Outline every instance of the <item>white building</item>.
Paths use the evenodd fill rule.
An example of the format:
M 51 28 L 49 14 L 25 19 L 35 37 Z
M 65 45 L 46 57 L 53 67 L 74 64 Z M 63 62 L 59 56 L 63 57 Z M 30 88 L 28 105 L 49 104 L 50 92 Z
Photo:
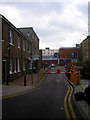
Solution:
M 42 49 L 42 56 L 52 56 L 56 53 L 59 53 L 59 49 L 55 49 L 45 48 L 46 49 Z

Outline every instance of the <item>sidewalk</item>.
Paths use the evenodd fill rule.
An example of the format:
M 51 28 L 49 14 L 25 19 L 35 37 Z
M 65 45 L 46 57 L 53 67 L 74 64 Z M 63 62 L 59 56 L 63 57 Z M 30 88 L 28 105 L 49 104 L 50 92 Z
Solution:
M 45 74 L 43 77 L 43 79 L 40 79 L 40 71 L 38 75 L 38 73 L 33 73 L 33 85 L 32 82 L 32 74 L 27 74 L 26 77 L 26 86 L 24 86 L 24 77 L 19 78 L 15 80 L 12 82 L 8 82 L 9 86 L 8 84 L 7 86 L 5 82 L 2 86 L 2 97 L 16 94 L 30 90 L 35 88 L 40 85 L 43 81 L 45 79 L 46 75 L 45 73 L 42 74 Z M 48 69 L 47 67 L 44 71 L 44 72 L 48 70 Z
M 77 107 L 79 109 L 79 112 L 81 113 L 84 118 L 86 119 L 87 118 L 90 119 L 90 105 L 88 105 L 88 103 L 85 101 L 84 100 L 78 101 L 75 100 L 75 97 L 74 100 L 75 100 L 75 104 L 77 105 Z M 76 86 L 73 84 L 74 85 L 75 91 L 74 92 L 74 94 L 78 92 L 84 92 L 84 91 L 87 85 L 90 84 L 90 80 L 82 79 L 80 80 L 80 85 L 77 85 Z M 73 96 L 74 97 L 74 96 Z M 82 110 L 81 109 L 82 109 Z

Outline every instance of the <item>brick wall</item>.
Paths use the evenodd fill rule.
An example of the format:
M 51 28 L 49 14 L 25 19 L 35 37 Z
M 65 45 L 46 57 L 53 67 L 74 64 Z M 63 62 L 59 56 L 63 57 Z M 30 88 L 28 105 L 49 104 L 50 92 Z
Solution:
M 27 43 L 28 39 L 21 34 L 12 24 L 7 21 L 6 20 L 5 22 L 3 18 L 3 25 L 2 23 L 3 27 L 2 37 L 3 35 L 2 39 L 5 41 L 2 43 L 2 47 L 3 53 L 2 51 L 3 61 L 5 60 L 6 61 L 6 65 L 7 79 L 10 81 L 18 78 L 24 75 L 23 73 L 25 73 L 25 71 L 23 71 L 23 64 L 24 60 L 28 60 L 28 59 L 30 56 L 30 51 L 27 51 Z M 10 30 L 12 30 L 13 36 L 13 44 L 8 43 L 10 42 Z M 10 65 L 10 57 L 12 60 L 12 72 L 11 75 L 9 69 Z M 18 35 L 20 38 L 20 45 L 21 45 L 19 49 L 18 46 Z M 19 61 L 20 63 L 20 71 L 18 71 L 18 58 L 20 61 Z M 25 50 L 23 50 L 23 38 L 25 41 Z M 29 72 L 29 66 L 27 63 L 27 72 Z M 16 67 L 16 72 L 15 69 L 15 65 Z

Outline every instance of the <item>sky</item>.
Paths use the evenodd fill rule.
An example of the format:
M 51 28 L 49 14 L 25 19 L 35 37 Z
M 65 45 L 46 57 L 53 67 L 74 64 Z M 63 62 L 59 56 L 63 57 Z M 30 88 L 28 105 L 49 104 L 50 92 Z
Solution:
M 0 5 L 0 14 L 4 15 L 8 20 L 18 28 L 19 27 L 33 27 L 34 30 L 38 36 L 40 40 L 39 47 L 40 49 L 44 49 L 47 47 L 49 47 L 51 49 L 58 49 L 61 47 L 75 47 L 75 45 L 80 43 L 81 42 L 87 37 L 88 33 L 88 0 L 78 1 L 80 0 L 65 0 L 61 1 L 57 0 L 42 0 L 36 0 L 38 1 L 33 0 L 33 3 L 32 0 L 13 0 L 13 2 L 9 0 L 7 0 L 7 2 L 4 0 L 3 1 L 1 0 Z

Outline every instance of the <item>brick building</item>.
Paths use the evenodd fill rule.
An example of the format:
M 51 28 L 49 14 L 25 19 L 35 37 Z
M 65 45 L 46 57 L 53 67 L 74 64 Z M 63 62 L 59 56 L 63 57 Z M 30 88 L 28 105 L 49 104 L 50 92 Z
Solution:
M 31 55 L 31 42 L 27 36 L 26 36 L 9 21 L 2 15 L 0 15 L 0 38 L 2 42 L 0 42 L 0 43 L 2 46 L 2 74 L 2 78 L 3 82 L 10 81 L 11 81 L 18 78 L 22 76 L 26 73 L 30 73 L 31 69 L 31 59 L 30 61 Z M 39 51 L 39 46 L 37 48 L 38 50 L 36 51 Z M 33 50 L 32 54 L 34 52 Z
M 60 64 L 64 64 L 68 62 L 77 63 L 78 59 L 78 56 L 79 48 L 75 47 L 63 47 L 59 49 L 59 56 Z
M 32 58 L 33 64 L 33 68 L 37 70 L 40 68 L 36 68 L 39 66 L 39 39 L 32 27 L 25 27 L 23 28 L 17 28 L 26 36 L 27 36 L 31 44 L 31 49 L 30 47 L 31 53 L 31 57 L 29 59 L 31 60 Z
M 80 50 L 81 60 L 79 60 L 83 63 L 88 62 L 86 61 L 90 61 L 90 36 L 87 37 L 87 38 L 80 43 Z

